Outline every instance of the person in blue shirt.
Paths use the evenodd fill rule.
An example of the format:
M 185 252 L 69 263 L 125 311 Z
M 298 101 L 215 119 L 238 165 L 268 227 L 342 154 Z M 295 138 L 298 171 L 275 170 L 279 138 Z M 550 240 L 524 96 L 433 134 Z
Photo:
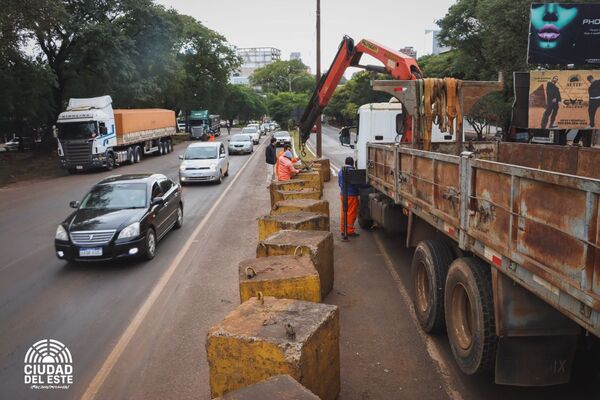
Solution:
M 348 236 L 354 237 L 360 235 L 355 230 L 354 225 L 358 214 L 359 206 L 359 190 L 362 185 L 351 184 L 347 184 L 348 202 L 348 214 L 347 230 Z M 343 192 L 343 169 L 340 169 L 338 176 L 338 184 L 340 188 L 341 215 L 340 222 L 340 229 L 343 235 L 344 229 L 344 221 Z M 345 160 L 345 166 L 352 171 L 354 168 L 354 161 L 352 157 L 347 157 Z

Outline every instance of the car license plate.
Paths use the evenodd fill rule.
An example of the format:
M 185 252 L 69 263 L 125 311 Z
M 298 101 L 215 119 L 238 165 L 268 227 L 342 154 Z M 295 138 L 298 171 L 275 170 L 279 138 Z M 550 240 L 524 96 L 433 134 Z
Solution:
M 83 166 L 79 165 L 75 167 L 77 168 L 75 169 L 79 170 L 83 170 Z
M 79 249 L 79 256 L 82 257 L 101 256 L 102 256 L 103 253 L 102 248 L 83 248 Z

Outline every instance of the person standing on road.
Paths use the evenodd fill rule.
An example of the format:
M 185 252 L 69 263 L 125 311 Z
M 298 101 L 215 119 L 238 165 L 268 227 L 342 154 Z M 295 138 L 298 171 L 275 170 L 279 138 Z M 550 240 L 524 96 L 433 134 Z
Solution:
M 276 153 L 276 143 L 277 139 L 273 137 L 270 140 L 270 144 L 266 147 L 265 155 L 267 167 L 267 177 L 266 182 L 268 188 L 271 182 L 274 178 L 275 174 L 275 167 L 277 162 Z
M 284 152 L 284 155 L 278 161 L 279 165 L 278 176 L 278 181 L 287 181 L 291 179 L 295 175 L 299 173 L 300 171 L 294 168 L 292 158 L 293 160 L 293 156 L 290 150 L 288 150 Z
M 347 230 L 348 236 L 354 237 L 360 235 L 355 230 L 354 225 L 358 214 L 359 204 L 359 186 L 354 184 L 347 184 L 348 202 L 348 207 L 347 216 L 348 214 Z M 343 184 L 344 180 L 343 173 L 343 169 L 340 169 L 338 176 L 338 184 L 340 188 L 341 213 L 340 224 L 340 229 L 343 236 L 344 228 L 344 222 L 345 218 L 344 207 Z M 349 171 L 354 169 L 354 161 L 352 157 L 347 157 L 345 160 L 345 165 Z
M 554 125 L 557 114 L 559 108 L 559 104 L 561 100 L 561 96 L 560 91 L 557 85 L 558 80 L 558 76 L 554 76 L 551 81 L 547 83 L 546 90 L 546 108 L 543 114 L 541 122 L 541 128 L 545 130 L 550 117 L 550 122 L 549 129 L 558 128 Z
M 226 127 L 228 134 L 229 136 L 231 131 L 231 126 L 229 121 L 226 121 Z

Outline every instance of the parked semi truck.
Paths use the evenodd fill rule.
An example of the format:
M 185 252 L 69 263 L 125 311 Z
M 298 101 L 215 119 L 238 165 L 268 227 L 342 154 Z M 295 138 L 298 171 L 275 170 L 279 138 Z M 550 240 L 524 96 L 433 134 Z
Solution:
M 173 148 L 172 137 L 176 131 L 175 113 L 171 110 L 159 109 L 113 109 L 110 95 L 93 98 L 74 98 L 70 99 L 66 110 L 59 115 L 57 125 L 58 153 L 62 166 L 72 173 L 95 168 L 103 168 L 110 170 L 120 165 L 140 162 L 146 154 L 162 155 L 171 152 Z
M 560 384 L 569 381 L 576 349 L 583 343 L 597 344 L 600 336 L 600 173 L 596 165 L 600 157 L 599 149 L 502 142 L 466 142 L 457 119 L 451 125 L 457 130 L 450 141 L 436 142 L 425 131 L 423 88 L 428 84 L 413 75 L 392 73 L 394 77 L 410 80 L 374 81 L 373 89 L 391 94 L 401 106 L 394 124 L 390 126 L 391 117 L 381 124 L 373 123 L 377 107 L 361 106 L 355 150 L 358 167 L 363 169 L 368 185 L 360 194 L 359 224 L 364 228 L 376 226 L 388 231 L 401 233 L 405 245 L 415 249 L 411 266 L 413 306 L 421 329 L 428 333 L 446 332 L 455 361 L 465 375 L 493 375 L 497 384 L 532 386 Z M 474 104 L 487 93 L 502 89 L 502 82 L 458 82 L 453 90 L 463 115 L 467 115 Z M 308 139 L 313 120 L 327 103 L 326 91 L 332 83 L 326 74 L 316 89 L 300 124 L 303 141 Z M 355 59 L 346 37 L 336 58 Z M 374 53 L 383 54 L 382 47 L 368 46 Z

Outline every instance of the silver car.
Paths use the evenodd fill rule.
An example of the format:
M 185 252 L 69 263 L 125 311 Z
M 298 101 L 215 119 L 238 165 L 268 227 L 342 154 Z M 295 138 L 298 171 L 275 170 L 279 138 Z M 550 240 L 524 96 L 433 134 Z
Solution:
M 229 140 L 228 148 L 229 154 L 251 154 L 253 151 L 253 144 L 252 137 L 247 134 L 237 134 L 232 136 Z
M 276 146 L 283 146 L 286 144 L 290 144 L 291 146 L 292 139 L 288 131 L 278 131 L 273 134 L 273 136 L 276 140 Z
M 182 160 L 179 171 L 179 180 L 182 185 L 195 182 L 214 182 L 218 184 L 222 183 L 222 178 L 228 176 L 229 168 L 229 159 L 224 144 L 220 142 L 202 142 L 189 145 L 184 154 L 178 157 Z
M 253 144 L 259 144 L 260 136 L 260 131 L 258 127 L 252 126 L 248 126 L 243 128 L 241 134 L 246 134 L 251 136 L 252 138 Z

